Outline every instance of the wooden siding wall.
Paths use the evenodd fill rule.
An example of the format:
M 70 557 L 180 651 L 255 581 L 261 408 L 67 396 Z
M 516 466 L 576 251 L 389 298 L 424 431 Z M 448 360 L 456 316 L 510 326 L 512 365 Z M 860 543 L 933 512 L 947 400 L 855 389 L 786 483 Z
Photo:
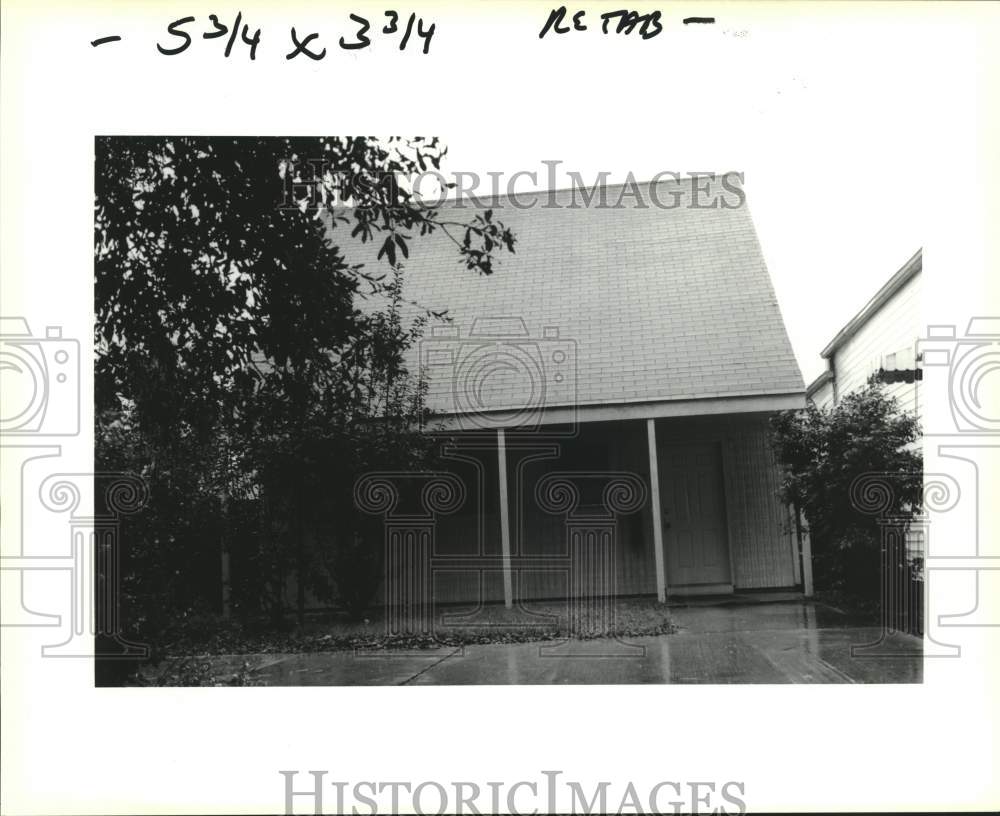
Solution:
M 540 478 L 556 470 L 576 473 L 617 471 L 634 472 L 647 487 L 647 500 L 641 511 L 618 518 L 615 527 L 615 590 L 618 595 L 654 594 L 656 590 L 644 421 L 581 424 L 576 436 L 543 438 L 535 434 L 508 433 L 507 456 L 514 594 L 518 600 L 567 598 L 571 579 L 566 516 L 547 512 L 539 505 L 534 491 Z M 500 555 L 498 479 L 496 450 L 461 439 L 453 455 L 444 462 L 447 470 L 459 477 L 465 487 L 466 498 L 456 512 L 436 518 L 434 542 L 433 593 L 435 602 L 469 604 L 498 602 L 504 600 Z M 599 504 L 600 492 L 584 492 L 583 504 Z
M 532 459 L 532 449 L 507 451 L 510 467 L 509 483 L 512 497 L 512 551 L 515 562 L 515 595 L 523 599 L 565 598 L 569 589 L 570 571 L 567 517 L 546 512 L 536 500 L 535 489 L 540 478 L 554 471 L 603 473 L 610 471 L 636 473 L 648 487 L 648 465 L 645 452 L 645 426 L 641 421 L 581 424 L 577 437 L 555 441 L 555 455 Z M 615 590 L 618 595 L 655 594 L 654 554 L 652 549 L 651 518 L 648 501 L 639 512 L 618 517 L 615 524 Z M 584 491 L 581 503 L 596 505 L 601 501 L 596 481 L 593 492 Z
M 539 479 L 552 472 L 595 473 L 623 471 L 636 473 L 649 489 L 644 422 L 584 423 L 575 436 L 543 438 L 536 434 L 507 433 L 507 476 L 510 495 L 511 550 L 515 599 L 562 599 L 568 596 L 571 569 L 568 545 L 568 527 L 565 515 L 551 514 L 539 505 L 535 492 Z M 500 558 L 498 465 L 495 451 L 460 442 L 454 454 L 446 463 L 447 469 L 459 477 L 466 488 L 466 500 L 456 512 L 436 520 L 433 577 L 436 603 L 498 602 L 504 600 Z M 618 518 L 615 528 L 615 588 L 618 595 L 652 594 L 656 589 L 651 529 L 652 519 L 647 495 L 646 505 L 636 513 Z M 599 504 L 600 492 L 584 493 L 583 504 Z
M 799 584 L 801 580 L 795 540 L 790 526 L 787 507 L 778 499 L 779 473 L 770 445 L 767 415 L 754 415 L 665 420 L 657 421 L 657 438 L 661 459 L 669 454 L 669 445 L 693 440 L 718 442 L 722 448 L 723 471 L 733 584 L 737 590 L 789 587 Z M 668 586 L 672 580 L 668 573 Z
M 881 367 L 904 369 L 914 367 L 915 344 L 922 332 L 921 321 L 921 274 L 917 273 L 886 303 L 870 318 L 860 330 L 834 353 L 837 399 L 863 386 L 870 375 Z M 921 414 L 922 382 L 910 384 L 900 383 L 886 385 L 886 393 L 895 396 L 903 409 Z M 886 358 L 893 353 L 896 357 L 896 364 L 886 366 Z
M 792 531 L 787 507 L 778 498 L 780 475 L 771 447 L 766 419 L 734 424 L 727 438 L 726 455 L 727 503 L 730 514 L 731 545 L 735 587 L 748 589 L 798 585 L 801 581 L 796 539 Z
M 511 541 L 515 600 L 567 599 L 571 579 L 566 516 L 548 513 L 538 505 L 534 488 L 541 477 L 552 472 L 634 472 L 647 487 L 646 501 L 640 511 L 618 517 L 615 528 L 615 591 L 619 596 L 656 594 L 656 581 L 645 420 L 582 424 L 576 437 L 545 440 L 508 434 L 508 479 L 511 495 Z M 657 420 L 657 439 L 662 463 L 672 442 L 716 441 L 721 447 L 732 576 L 736 590 L 788 587 L 801 583 L 800 568 L 787 509 L 777 498 L 779 474 L 770 447 L 766 415 L 733 415 L 716 417 Z M 500 553 L 497 452 L 482 440 L 477 444 L 461 443 L 445 467 L 460 478 L 465 487 L 465 500 L 455 512 L 435 518 L 433 540 L 432 595 L 435 604 L 455 604 L 471 609 L 481 604 L 504 601 Z M 372 603 L 383 604 L 386 588 L 381 585 Z M 585 503 L 598 504 L 600 496 L 596 491 L 584 497 Z M 289 583 L 288 599 L 295 600 L 294 580 Z M 310 594 L 309 607 L 322 606 Z
M 832 380 L 825 383 L 810 397 L 817 407 L 822 408 L 831 408 L 834 404 L 834 388 Z
M 500 534 L 498 461 L 495 445 L 487 438 L 474 443 L 458 445 L 445 461 L 446 469 L 458 476 L 465 487 L 466 500 L 456 512 L 438 517 L 436 521 L 434 553 L 435 562 L 432 574 L 434 600 L 439 603 L 472 602 L 490 603 L 504 600 Z
M 570 579 L 566 517 L 545 512 L 536 501 L 535 486 L 541 477 L 554 471 L 587 472 L 625 471 L 637 474 L 647 487 L 647 500 L 640 511 L 616 519 L 615 586 L 618 595 L 653 595 L 656 587 L 645 421 L 582 423 L 576 437 L 545 440 L 508 434 L 508 480 L 511 496 L 511 542 L 515 599 L 566 598 Z M 730 552 L 735 589 L 787 588 L 801 583 L 800 567 L 787 509 L 778 499 L 779 473 L 770 446 L 766 415 L 735 415 L 721 417 L 657 420 L 657 434 L 661 458 L 670 444 L 699 439 L 719 442 L 722 452 Z M 437 602 L 501 601 L 503 597 L 498 558 L 500 553 L 495 452 L 476 452 L 481 467 L 459 466 L 455 470 L 467 485 L 467 502 L 459 512 L 438 520 L 435 554 L 455 557 L 455 568 L 443 571 L 436 566 L 434 595 Z M 479 551 L 497 563 L 484 571 L 461 559 L 462 554 L 474 557 Z M 598 495 L 584 496 L 584 501 L 598 502 Z

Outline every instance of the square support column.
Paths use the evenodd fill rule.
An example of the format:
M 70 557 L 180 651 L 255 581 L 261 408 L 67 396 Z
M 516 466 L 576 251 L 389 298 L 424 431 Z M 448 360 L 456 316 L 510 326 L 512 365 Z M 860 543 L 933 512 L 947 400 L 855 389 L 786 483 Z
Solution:
M 666 601 L 666 579 L 661 506 L 655 423 L 654 419 L 646 419 L 648 444 L 652 516 L 657 592 L 657 600 L 662 603 Z
M 502 428 L 497 430 L 497 441 L 500 513 L 502 565 L 505 608 L 512 609 L 512 579 L 510 533 L 509 501 L 505 439 L 505 432 Z

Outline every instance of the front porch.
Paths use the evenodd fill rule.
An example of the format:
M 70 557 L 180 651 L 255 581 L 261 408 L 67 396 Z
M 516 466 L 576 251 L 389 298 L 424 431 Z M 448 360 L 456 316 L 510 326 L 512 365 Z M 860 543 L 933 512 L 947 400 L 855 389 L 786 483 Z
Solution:
M 809 542 L 800 539 L 787 507 L 777 498 L 779 474 L 770 451 L 766 411 L 700 416 L 613 419 L 528 430 L 503 429 L 454 434 L 444 449 L 449 472 L 463 485 L 464 496 L 451 511 L 435 516 L 429 574 L 433 604 L 515 603 L 587 596 L 653 596 L 660 599 L 791 588 L 811 595 L 808 571 L 803 575 L 801 551 Z M 618 506 L 608 490 L 634 494 Z

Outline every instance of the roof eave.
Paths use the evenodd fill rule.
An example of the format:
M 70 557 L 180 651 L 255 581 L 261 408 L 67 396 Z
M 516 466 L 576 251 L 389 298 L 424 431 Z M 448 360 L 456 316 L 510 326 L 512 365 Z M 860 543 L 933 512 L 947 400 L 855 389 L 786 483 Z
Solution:
M 519 415 L 507 418 L 504 411 L 484 412 L 475 415 L 461 414 L 432 414 L 428 422 L 441 424 L 443 430 L 459 430 L 470 427 L 479 430 L 522 427 L 526 425 L 536 426 L 576 424 L 586 422 L 656 419 L 729 414 L 766 413 L 805 408 L 805 393 L 801 389 L 796 391 L 653 401 L 557 406 L 548 407 L 540 411 L 537 418 L 526 423 Z
M 909 281 L 922 269 L 922 248 L 917 251 L 837 334 L 821 352 L 821 357 L 828 359 L 843 345 L 855 335 L 865 323 Z
M 810 398 L 822 387 L 833 380 L 833 373 L 830 369 L 826 369 L 809 384 L 806 389 L 806 397 Z

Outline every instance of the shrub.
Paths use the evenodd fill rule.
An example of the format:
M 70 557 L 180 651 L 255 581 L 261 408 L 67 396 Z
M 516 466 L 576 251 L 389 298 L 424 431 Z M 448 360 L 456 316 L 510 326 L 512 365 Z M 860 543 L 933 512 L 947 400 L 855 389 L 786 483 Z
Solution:
M 879 598 L 881 569 L 881 533 L 877 515 L 858 501 L 852 490 L 860 477 L 874 477 L 885 494 L 883 514 L 904 517 L 920 509 L 922 502 L 923 463 L 921 451 L 914 445 L 920 434 L 918 420 L 900 409 L 895 399 L 886 395 L 880 385 L 870 380 L 866 387 L 850 394 L 832 409 L 821 409 L 811 404 L 804 410 L 783 412 L 772 418 L 773 445 L 777 459 L 784 470 L 781 498 L 803 512 L 812 541 L 817 588 L 835 590 L 871 601 Z
M 370 606 L 382 578 L 383 558 L 383 542 L 372 535 L 355 537 L 334 550 L 334 567 L 332 571 L 336 578 L 338 600 L 353 620 L 360 620 Z

